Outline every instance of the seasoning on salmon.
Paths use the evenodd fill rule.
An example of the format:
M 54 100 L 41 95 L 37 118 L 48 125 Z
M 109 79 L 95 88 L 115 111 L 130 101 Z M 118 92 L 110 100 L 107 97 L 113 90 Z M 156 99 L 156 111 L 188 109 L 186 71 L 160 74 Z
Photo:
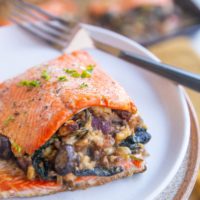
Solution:
M 47 194 L 65 190 L 74 190 L 102 184 L 117 179 L 145 171 L 146 167 L 144 158 L 147 155 L 144 146 L 151 138 L 142 119 L 141 119 L 133 102 L 120 85 L 105 73 L 93 60 L 87 52 L 79 51 L 68 55 L 64 55 L 39 67 L 35 67 L 30 69 L 25 73 L 3 83 L 0 87 L 0 160 L 0 176 L 4 178 L 0 182 L 0 197 L 25 196 L 34 196 Z M 7 181 L 13 179 L 7 187 L 4 186 Z M 40 84 L 35 86 L 35 81 Z M 16 171 L 10 172 L 16 167 Z M 12 192 L 13 187 L 16 192 Z M 24 83 L 19 85 L 19 82 Z

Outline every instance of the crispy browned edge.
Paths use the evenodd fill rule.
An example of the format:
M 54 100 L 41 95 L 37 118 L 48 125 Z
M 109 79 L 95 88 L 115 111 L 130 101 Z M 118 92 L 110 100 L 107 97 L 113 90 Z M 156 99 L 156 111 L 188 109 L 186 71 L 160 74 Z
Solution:
M 147 169 L 146 165 L 144 165 L 144 167 L 138 170 L 132 169 L 128 170 L 123 172 L 110 177 L 98 177 L 91 185 L 88 181 L 81 183 L 83 184 L 76 184 L 73 188 L 69 190 L 68 186 L 64 186 L 61 190 L 58 190 L 54 192 L 53 191 L 49 194 L 50 193 L 44 194 L 43 192 L 42 196 L 47 195 L 54 194 L 59 192 L 72 191 L 80 190 L 84 190 L 88 188 L 98 186 L 103 185 L 107 183 L 109 183 L 116 180 L 132 176 L 132 175 L 141 173 L 146 171 Z M 41 196 L 41 194 L 36 194 L 37 196 Z
M 131 169 L 115 175 L 110 177 L 98 177 L 97 181 L 95 183 L 91 184 L 90 184 L 87 182 L 86 182 L 82 184 L 77 184 L 74 189 L 74 190 L 83 189 L 87 189 L 88 187 L 92 187 L 102 185 L 119 179 L 131 176 L 135 174 L 141 173 L 145 171 L 146 171 L 147 168 L 145 164 L 144 167 L 139 170 L 135 170 Z
M 133 169 L 128 170 L 113 176 L 109 177 L 99 177 L 91 184 L 88 182 L 87 181 L 82 183 L 83 184 L 76 184 L 73 188 L 69 190 L 69 188 L 68 186 L 64 186 L 58 189 L 58 188 L 53 189 L 49 191 L 48 189 L 45 193 L 45 188 L 41 188 L 43 189 L 39 192 L 40 191 L 35 192 L 30 189 L 30 191 L 22 191 L 18 193 L 14 194 L 9 194 L 9 191 L 5 198 L 4 197 L 0 195 L 0 199 L 9 198 L 21 197 L 23 198 L 30 197 L 34 197 L 50 195 L 55 194 L 61 192 L 69 191 L 70 192 L 78 190 L 84 190 L 90 187 L 93 187 L 103 185 L 107 183 L 109 183 L 116 180 L 132 176 L 132 175 L 144 172 L 147 168 L 145 164 L 143 168 L 137 170 Z M 26 188 L 25 190 L 27 190 Z
M 132 168 L 116 175 L 109 177 L 97 177 L 90 182 L 86 181 L 85 181 L 81 183 L 73 184 L 73 182 L 72 182 L 71 186 L 67 185 L 61 186 L 55 186 L 51 187 L 39 185 L 40 186 L 34 185 L 36 186 L 30 184 L 28 188 L 27 185 L 25 183 L 26 187 L 22 188 L 18 190 L 17 188 L 12 188 L 15 190 L 4 191 L 0 191 L 0 199 L 6 198 L 21 197 L 30 197 L 43 196 L 58 193 L 58 192 L 71 191 L 87 189 L 87 188 L 105 184 L 113 181 L 119 179 L 134 175 L 135 174 L 141 173 L 143 172 L 147 169 L 146 165 L 141 165 L 143 166 L 139 169 Z M 12 172 L 12 177 L 13 175 L 17 178 L 18 176 L 23 178 L 23 172 L 18 168 L 16 168 L 16 164 L 12 162 L 8 162 L 2 161 L 0 159 L 0 164 L 2 163 L 7 170 L 11 170 Z M 23 186 L 23 182 L 18 182 L 21 183 Z M 11 184 L 12 186 L 12 182 L 11 180 Z

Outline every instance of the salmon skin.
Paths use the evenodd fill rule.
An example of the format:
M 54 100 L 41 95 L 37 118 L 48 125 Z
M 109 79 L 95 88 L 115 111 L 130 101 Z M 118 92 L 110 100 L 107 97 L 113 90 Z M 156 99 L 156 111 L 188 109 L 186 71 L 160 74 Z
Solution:
M 8 137 L 15 148 L 13 153 L 17 154 L 16 149 L 20 148 L 20 152 L 31 155 L 51 138 L 62 124 L 69 119 L 75 114 L 84 109 L 91 106 L 102 106 L 114 109 L 125 110 L 135 114 L 137 110 L 133 102 L 122 87 L 102 70 L 95 62 L 87 52 L 81 51 L 76 51 L 69 55 L 66 54 L 61 56 L 54 60 L 32 68 L 20 75 L 10 80 L 6 81 L 0 85 L 0 133 Z M 83 73 L 88 66 L 93 67 L 93 71 L 91 77 L 77 77 L 77 74 Z M 73 70 L 76 72 L 73 75 Z
M 0 199 L 3 199 L 15 197 L 27 197 L 42 196 L 70 190 L 69 188 L 63 185 L 59 185 L 58 183 L 51 181 L 44 181 L 36 180 L 32 181 L 28 180 L 27 179 L 23 171 L 22 171 L 18 168 L 14 162 L 11 161 L 7 162 L 9 161 L 0 160 Z M 102 185 L 109 182 L 132 175 L 137 173 L 141 173 L 146 170 L 146 167 L 143 163 L 143 166 L 137 169 L 133 168 L 129 168 L 125 171 L 116 175 L 109 177 L 98 177 L 90 176 L 78 178 L 75 181 L 73 190 L 85 189 L 89 187 L 95 186 Z
M 37 195 L 42 195 L 54 193 L 62 190 L 63 186 L 59 185 L 55 182 L 49 181 L 39 181 L 41 180 L 33 181 L 27 180 L 26 176 L 25 176 L 24 172 L 19 169 L 14 162 L 10 161 L 6 161 L 0 160 L 0 200 L 1 198 L 20 197 L 29 197 Z
M 86 51 L 76 51 L 69 55 L 65 54 L 53 60 L 30 69 L 24 73 L 12 79 L 6 81 L 0 84 L 0 134 L 8 140 L 11 144 L 12 151 L 15 157 L 9 160 L 0 160 L 0 198 L 41 196 L 68 190 L 76 190 L 103 184 L 138 173 L 145 171 L 146 167 L 144 160 L 120 162 L 120 166 L 125 170 L 111 176 L 96 176 L 92 175 L 84 176 L 76 176 L 71 185 L 63 184 L 62 182 L 50 181 L 55 179 L 28 179 L 26 175 L 26 170 L 22 171 L 18 165 L 17 158 L 23 157 L 25 154 L 33 158 L 35 151 L 47 144 L 50 139 L 65 122 L 70 119 L 76 114 L 90 107 L 105 107 L 123 111 L 127 111 L 133 114 L 137 114 L 137 109 L 133 102 L 122 87 L 102 70 Z

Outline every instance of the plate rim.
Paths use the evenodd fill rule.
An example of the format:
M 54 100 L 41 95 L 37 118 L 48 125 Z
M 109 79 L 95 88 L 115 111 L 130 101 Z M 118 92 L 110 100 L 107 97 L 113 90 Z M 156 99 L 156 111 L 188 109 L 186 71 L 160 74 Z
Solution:
M 200 125 L 198 119 L 197 114 L 190 98 L 186 90 L 183 87 L 183 90 L 185 94 L 185 98 L 187 102 L 190 114 L 191 126 L 190 139 L 190 143 L 192 143 L 196 142 L 196 146 L 195 147 L 192 145 L 193 148 L 190 148 L 190 154 L 192 158 L 191 158 L 189 163 L 188 164 L 188 168 L 186 172 L 182 183 L 176 194 L 174 199 L 177 200 L 181 199 L 182 200 L 189 199 L 190 196 L 194 187 L 198 176 L 200 163 Z M 192 151 L 196 150 L 195 151 L 195 152 Z
M 151 200 L 155 198 L 167 187 L 174 177 L 179 169 L 183 161 L 187 151 L 189 143 L 190 137 L 190 125 L 191 127 L 190 120 L 189 109 L 187 103 L 187 101 L 185 97 L 185 93 L 186 93 L 183 87 L 178 84 L 174 83 L 173 84 L 179 94 L 180 99 L 180 103 L 182 104 L 183 111 L 185 115 L 185 120 L 186 124 L 185 131 L 187 135 L 187 136 L 182 144 L 182 149 L 181 153 L 175 163 L 173 168 L 168 175 L 168 176 L 162 184 L 153 192 L 151 194 L 148 198 L 148 200 Z M 107 35 L 112 36 L 116 39 L 121 41 L 124 43 L 128 43 L 134 48 L 138 50 L 143 54 L 153 60 L 160 62 L 160 59 L 158 58 L 152 53 L 147 49 L 142 46 L 133 40 L 130 39 L 124 36 L 112 31 L 99 27 L 91 25 L 85 24 L 83 24 L 83 28 L 87 30 L 85 31 L 91 32 L 89 31 L 96 32 L 100 32 L 100 34 L 104 34 Z
M 109 30 L 98 27 L 93 26 L 91 25 L 87 25 L 86 24 L 84 25 L 87 30 L 89 30 L 90 27 L 94 32 L 94 30 L 99 31 L 105 34 L 107 34 L 127 44 L 127 43 L 133 47 L 134 48 L 138 50 L 143 54 L 151 59 L 155 59 L 154 60 L 159 62 L 159 59 L 149 51 L 143 47 L 141 45 L 130 39 L 117 33 L 113 32 Z M 176 168 L 170 171 L 172 172 L 168 174 L 168 178 L 153 192 L 152 193 L 150 197 L 148 197 L 148 200 L 152 199 L 159 195 L 167 186 L 173 178 L 181 165 L 182 162 L 186 153 L 189 142 L 189 137 L 187 137 L 188 139 L 186 140 L 185 141 L 185 145 L 187 142 L 187 144 L 183 150 L 182 148 L 181 154 L 175 163 L 176 167 Z M 190 132 L 190 119 L 189 112 L 186 100 L 184 94 L 184 90 L 178 85 L 174 84 L 174 86 L 179 94 L 180 98 L 180 102 L 183 104 L 182 107 L 187 119 L 187 124 L 186 128 L 187 130 L 187 134 L 191 133 Z M 7 28 L 9 30 L 10 27 L 5 27 L 6 28 L 2 28 L 5 29 Z

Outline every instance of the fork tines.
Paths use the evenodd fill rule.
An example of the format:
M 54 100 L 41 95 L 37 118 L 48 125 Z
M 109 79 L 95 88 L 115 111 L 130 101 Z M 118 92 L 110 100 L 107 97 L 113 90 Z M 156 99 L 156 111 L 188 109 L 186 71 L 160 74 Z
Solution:
M 72 21 L 66 20 L 59 17 L 53 15 L 34 5 L 30 3 L 25 2 L 22 0 L 12 0 L 12 5 L 13 5 L 10 16 L 9 15 L 9 20 L 18 25 L 25 30 L 31 33 L 40 38 L 44 41 L 50 45 L 59 49 L 62 50 L 67 46 L 73 37 L 75 33 L 78 29 L 78 24 Z

